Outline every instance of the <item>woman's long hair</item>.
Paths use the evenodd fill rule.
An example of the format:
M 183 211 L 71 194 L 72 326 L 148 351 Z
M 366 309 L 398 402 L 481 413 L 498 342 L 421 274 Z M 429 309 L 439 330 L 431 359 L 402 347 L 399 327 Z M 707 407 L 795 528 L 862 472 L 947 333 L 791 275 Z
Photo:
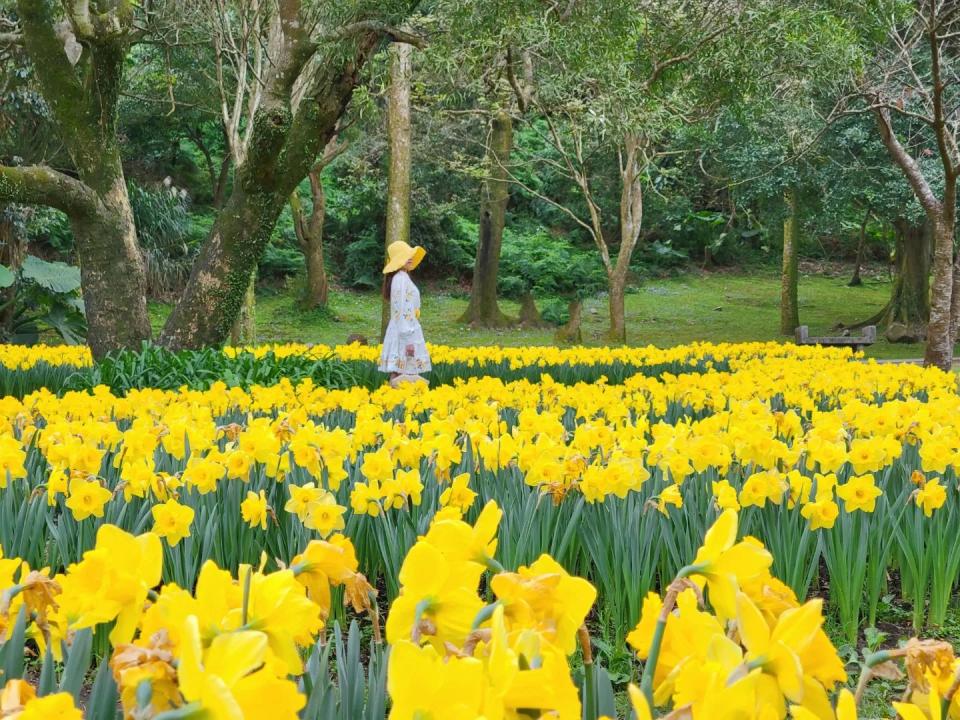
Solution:
M 388 302 L 391 300 L 391 295 L 392 283 L 397 271 L 395 271 L 384 275 L 383 279 L 382 294 L 383 299 Z

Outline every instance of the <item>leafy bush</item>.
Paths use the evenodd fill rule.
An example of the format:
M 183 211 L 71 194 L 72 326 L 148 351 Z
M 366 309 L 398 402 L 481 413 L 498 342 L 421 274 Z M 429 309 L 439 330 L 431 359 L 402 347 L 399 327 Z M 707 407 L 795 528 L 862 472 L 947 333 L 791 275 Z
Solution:
M 84 340 L 86 329 L 83 301 L 80 296 L 81 281 L 79 268 L 60 262 L 50 262 L 29 254 L 16 272 L 0 264 L 0 289 L 6 289 L 6 299 L 0 307 L 0 337 L 5 342 L 16 344 L 33 344 L 39 341 L 40 334 L 48 329 L 54 331 L 67 343 L 76 344 Z
M 499 287 L 502 294 L 507 297 L 519 297 L 527 293 L 546 298 L 582 298 L 593 294 L 605 286 L 605 275 L 597 252 L 581 250 L 565 239 L 556 237 L 542 228 L 529 234 L 516 232 L 508 228 L 505 232 L 501 256 Z
M 128 190 L 132 209 L 145 264 L 148 293 L 154 297 L 163 296 L 179 290 L 185 285 L 191 271 L 197 248 L 192 241 L 193 233 L 193 221 L 189 212 L 189 201 L 185 192 L 172 187 L 152 189 L 129 183 Z
M 74 246 L 74 241 L 72 231 L 68 217 L 61 211 L 43 206 L 37 206 L 29 216 L 26 226 L 27 237 L 32 241 L 42 241 L 52 249 L 63 256 L 72 253 Z

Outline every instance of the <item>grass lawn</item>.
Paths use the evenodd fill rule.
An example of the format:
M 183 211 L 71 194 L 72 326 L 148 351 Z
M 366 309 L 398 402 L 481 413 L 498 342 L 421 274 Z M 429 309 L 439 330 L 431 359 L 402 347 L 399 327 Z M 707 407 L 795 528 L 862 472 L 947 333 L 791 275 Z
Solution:
M 628 344 L 667 346 L 697 341 L 728 342 L 788 340 L 779 334 L 779 276 L 767 270 L 746 274 L 718 273 L 688 273 L 675 278 L 644 281 L 626 300 Z M 331 294 L 331 313 L 305 312 L 296 309 L 292 293 L 265 291 L 258 296 L 257 316 L 258 342 L 286 341 L 342 344 L 352 332 L 375 338 L 379 330 L 380 302 L 378 293 L 334 290 Z M 890 284 L 886 279 L 866 278 L 862 287 L 847 287 L 848 276 L 801 275 L 800 286 L 800 321 L 810 326 L 812 334 L 832 334 L 831 329 L 837 322 L 852 323 L 878 312 L 889 296 Z M 423 289 L 422 323 L 428 342 L 458 346 L 481 345 L 541 345 L 553 343 L 553 330 L 471 330 L 456 321 L 467 305 L 467 298 Z M 608 315 L 605 296 L 588 299 L 584 307 L 584 343 L 600 344 Z M 922 345 L 892 345 L 881 338 L 866 354 L 875 358 L 922 358 Z M 157 303 L 151 309 L 155 327 L 160 325 L 170 308 Z M 501 306 L 506 313 L 517 315 L 518 305 L 506 300 Z

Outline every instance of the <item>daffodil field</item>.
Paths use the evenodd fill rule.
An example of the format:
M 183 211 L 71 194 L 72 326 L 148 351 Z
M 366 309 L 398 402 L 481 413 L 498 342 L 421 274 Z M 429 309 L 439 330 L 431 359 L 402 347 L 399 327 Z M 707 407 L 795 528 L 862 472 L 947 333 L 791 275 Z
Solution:
M 392 388 L 371 382 L 377 348 L 281 346 L 227 350 L 228 359 L 306 357 L 347 364 L 338 387 L 320 385 L 311 374 L 266 385 L 221 381 L 163 389 L 126 384 L 78 391 L 54 385 L 0 399 L 0 661 L 2 718 L 262 718 L 351 719 L 690 718 L 852 718 L 873 677 L 898 684 L 896 710 L 904 719 L 960 717 L 960 665 L 949 643 L 917 639 L 867 650 L 856 665 L 836 645 L 862 646 L 887 597 L 909 610 L 916 635 L 935 632 L 955 605 L 960 577 L 960 492 L 955 468 L 960 450 L 960 397 L 955 376 L 934 369 L 860 361 L 846 352 L 755 343 L 635 349 L 431 348 L 437 371 L 430 384 Z M 87 373 L 93 362 L 83 349 L 0 347 L 0 374 L 28 373 L 39 367 Z

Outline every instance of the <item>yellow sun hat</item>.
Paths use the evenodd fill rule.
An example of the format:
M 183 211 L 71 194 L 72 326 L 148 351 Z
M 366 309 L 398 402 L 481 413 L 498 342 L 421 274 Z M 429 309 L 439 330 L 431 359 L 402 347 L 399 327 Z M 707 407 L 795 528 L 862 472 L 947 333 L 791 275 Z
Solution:
M 413 247 L 403 241 L 395 241 L 387 247 L 388 260 L 383 270 L 383 274 L 387 274 L 398 271 L 406 265 L 408 261 L 413 260 L 413 268 L 420 264 L 426 253 L 422 247 L 418 246 Z

